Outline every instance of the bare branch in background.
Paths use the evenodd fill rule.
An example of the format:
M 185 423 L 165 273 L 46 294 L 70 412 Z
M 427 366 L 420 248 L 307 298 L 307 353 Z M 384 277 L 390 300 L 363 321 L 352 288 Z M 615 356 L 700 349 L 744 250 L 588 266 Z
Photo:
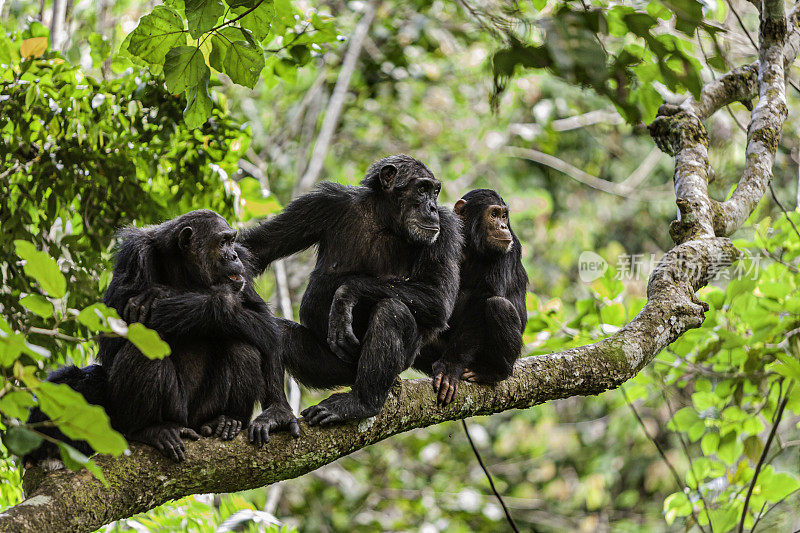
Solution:
M 325 157 L 339 121 L 354 70 L 368 32 L 375 15 L 377 7 L 376 2 L 369 2 L 364 4 L 364 11 L 351 37 L 349 45 L 344 57 L 341 69 L 334 88 L 325 117 L 315 144 L 309 165 L 305 173 L 297 184 L 296 193 L 301 194 L 309 190 L 318 179 L 323 167 Z

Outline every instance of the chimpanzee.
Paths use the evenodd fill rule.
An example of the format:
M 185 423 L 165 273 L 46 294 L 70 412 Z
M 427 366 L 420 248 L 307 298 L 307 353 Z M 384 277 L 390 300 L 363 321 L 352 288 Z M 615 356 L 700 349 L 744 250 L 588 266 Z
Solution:
M 268 307 L 253 289 L 251 257 L 246 249 L 235 241 L 236 233 L 218 213 L 200 209 L 155 226 L 143 228 L 128 227 L 120 232 L 113 277 L 103 302 L 114 309 L 129 323 L 139 322 L 157 331 L 171 347 L 171 356 L 161 360 L 150 360 L 125 338 L 101 338 L 99 357 L 103 367 L 93 365 L 83 369 L 68 367 L 51 374 L 50 381 L 67 384 L 84 395 L 89 402 L 104 406 L 110 415 L 112 426 L 131 440 L 146 443 L 178 461 L 186 457 L 182 438 L 199 439 L 199 433 L 224 439 L 233 439 L 250 420 L 256 400 L 266 409 L 259 417 L 259 429 L 268 438 L 269 429 L 288 428 L 297 437 L 300 429 L 283 393 L 283 367 L 277 360 L 277 328 Z M 85 453 L 91 452 L 85 442 L 69 442 Z
M 463 222 L 464 246 L 460 269 L 460 284 L 457 300 L 446 331 L 434 342 L 424 348 L 413 366 L 434 376 L 433 384 L 439 403 L 445 405 L 453 400 L 460 379 L 489 383 L 500 381 L 511 375 L 514 362 L 523 348 L 522 336 L 527 320 L 525 297 L 528 278 L 521 261 L 521 244 L 511 228 L 508 206 L 495 190 L 477 189 L 466 194 L 454 205 L 454 211 Z
M 411 365 L 421 345 L 433 339 L 445 327 L 457 294 L 461 234 L 459 221 L 449 210 L 436 206 L 441 184 L 427 167 L 419 161 L 406 155 L 393 155 L 371 165 L 359 187 L 323 182 L 313 191 L 292 201 L 280 215 L 240 233 L 240 241 L 256 256 L 258 270 L 263 270 L 270 262 L 317 244 L 317 260 L 299 310 L 301 324 L 283 320 L 282 361 L 290 373 L 305 385 L 318 389 L 352 384 L 352 392 L 335 394 L 302 412 L 309 425 L 323 425 L 373 416 L 380 410 L 399 374 Z

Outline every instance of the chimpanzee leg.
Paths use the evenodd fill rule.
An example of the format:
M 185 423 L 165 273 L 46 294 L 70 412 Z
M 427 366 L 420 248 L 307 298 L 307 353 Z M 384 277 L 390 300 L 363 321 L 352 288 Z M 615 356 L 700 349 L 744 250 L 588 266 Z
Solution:
M 281 336 L 280 347 L 281 359 L 287 371 L 296 379 L 308 388 L 328 389 L 346 385 L 352 385 L 356 379 L 357 363 L 348 364 L 344 362 L 331 351 L 326 340 L 321 340 L 312 330 L 305 326 L 288 320 L 277 318 Z
M 305 410 L 303 414 L 310 425 L 325 425 L 344 421 L 361 419 L 373 416 L 379 412 L 385 401 L 392 386 L 400 373 L 411 365 L 417 348 L 418 337 L 415 319 L 405 304 L 396 299 L 384 299 L 375 304 L 362 345 L 355 382 L 351 392 L 335 394 L 320 403 Z
M 280 342 L 279 353 L 264 360 L 262 373 L 265 378 L 265 394 L 261 401 L 264 411 L 250 423 L 248 430 L 249 441 L 255 445 L 262 446 L 269 441 L 271 431 L 277 429 L 288 429 L 293 436 L 297 437 L 300 433 L 299 425 L 287 402 L 283 388 L 284 378 L 284 368 L 296 379 L 308 387 L 324 389 L 353 384 L 356 376 L 356 365 L 346 363 L 333 354 L 326 341 L 321 341 L 317 335 L 306 326 L 284 319 L 276 319 L 280 334 Z
M 219 398 L 224 404 L 218 405 L 202 404 L 197 417 L 203 424 L 199 431 L 205 436 L 215 436 L 225 440 L 233 439 L 250 421 L 256 401 L 259 401 L 264 387 L 264 376 L 261 369 L 261 353 L 253 346 L 244 342 L 232 342 L 223 347 L 207 376 L 209 390 L 201 396 L 205 399 Z
M 170 358 L 159 360 L 148 359 L 132 343 L 126 343 L 118 352 L 109 371 L 109 397 L 111 404 L 111 416 L 112 424 L 117 427 L 131 440 L 145 443 L 154 447 L 166 455 L 181 461 L 185 456 L 185 449 L 181 437 L 196 439 L 200 437 L 187 426 L 187 403 L 178 381 L 174 365 Z
M 502 297 L 491 297 L 486 302 L 485 306 L 486 328 L 487 336 L 472 361 L 468 362 L 469 371 L 465 373 L 465 378 L 471 381 L 486 382 L 491 383 L 503 380 L 511 376 L 515 360 L 519 357 L 523 347 L 519 317 L 515 308 L 510 301 Z

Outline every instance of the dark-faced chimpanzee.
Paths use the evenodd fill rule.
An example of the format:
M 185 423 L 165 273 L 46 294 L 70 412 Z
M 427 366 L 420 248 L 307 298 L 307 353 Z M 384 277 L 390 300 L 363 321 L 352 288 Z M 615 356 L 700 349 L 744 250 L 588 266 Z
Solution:
M 423 163 L 404 154 L 381 159 L 370 167 L 360 186 L 346 186 L 326 182 L 290 203 L 281 214 L 239 234 L 241 242 L 256 256 L 258 270 L 263 270 L 270 262 L 317 244 L 317 260 L 299 309 L 301 325 L 283 320 L 282 361 L 293 376 L 308 387 L 323 388 L 352 385 L 352 392 L 335 394 L 302 412 L 309 425 L 321 425 L 373 416 L 381 409 L 397 376 L 411 365 L 421 345 L 433 339 L 445 326 L 454 304 L 458 285 L 458 262 L 461 246 L 460 222 L 449 210 L 436 206 L 441 184 Z
M 464 244 L 460 270 L 460 282 L 457 300 L 446 331 L 434 342 L 424 348 L 413 366 L 432 375 L 438 401 L 443 405 L 452 401 L 461 378 L 471 381 L 493 383 L 511 376 L 514 362 L 520 354 L 523 347 L 522 336 L 527 320 L 525 297 L 528 278 L 521 261 L 521 244 L 511 228 L 508 206 L 495 190 L 477 189 L 466 194 L 454 205 L 454 211 L 463 223 Z
M 152 445 L 169 457 L 180 460 L 186 455 L 182 438 L 198 439 L 200 434 L 231 439 L 249 423 L 256 402 L 260 401 L 265 410 L 261 417 L 260 429 L 289 428 L 296 437 L 300 430 L 283 393 L 283 368 L 277 361 L 277 328 L 268 307 L 252 288 L 252 268 L 247 250 L 235 241 L 236 233 L 220 215 L 208 210 L 197 210 L 158 225 L 144 228 L 126 228 L 120 233 L 113 278 L 104 298 L 106 305 L 115 309 L 129 322 L 139 322 L 157 331 L 170 346 L 172 355 L 163 359 L 149 359 L 133 344 L 124 338 L 101 338 L 99 356 L 105 376 L 103 403 L 110 416 L 112 426 L 131 440 Z M 54 374 L 51 379 L 72 386 L 90 400 L 101 392 L 86 384 L 86 377 L 100 367 L 91 366 L 84 369 L 74 368 Z

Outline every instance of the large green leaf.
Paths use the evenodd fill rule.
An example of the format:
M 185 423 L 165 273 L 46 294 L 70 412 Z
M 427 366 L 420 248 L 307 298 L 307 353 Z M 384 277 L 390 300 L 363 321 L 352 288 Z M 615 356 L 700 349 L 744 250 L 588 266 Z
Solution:
M 186 0 L 185 4 L 185 8 L 189 31 L 192 36 L 196 39 L 213 28 L 218 20 L 223 15 L 224 9 L 221 0 Z
M 60 298 L 64 296 L 66 292 L 66 280 L 60 271 L 55 260 L 45 253 L 37 250 L 35 246 L 29 242 L 21 240 L 14 240 L 17 255 L 26 261 L 24 268 L 26 274 L 37 281 L 44 292 L 55 298 Z
M 84 467 L 88 470 L 107 487 L 108 483 L 101 470 L 92 459 L 89 458 L 74 448 L 60 441 L 58 444 L 62 461 L 66 467 L 73 471 L 77 471 Z
M 10 451 L 18 456 L 22 456 L 28 453 L 37 447 L 41 443 L 42 439 L 38 434 L 24 427 L 13 426 L 9 428 L 5 435 L 3 442 Z
M 134 323 L 129 325 L 127 337 L 145 356 L 151 359 L 162 359 L 171 353 L 169 345 L 162 340 L 156 332 L 138 323 Z
M 209 76 L 206 76 L 201 82 L 187 91 L 187 105 L 184 111 L 184 117 L 187 127 L 194 128 L 202 126 L 211 115 L 213 104 L 208 91 Z
M 272 22 L 275 16 L 275 8 L 272 0 L 263 0 L 254 10 L 241 18 L 239 22 L 241 26 L 251 31 L 254 36 L 258 41 L 262 41 L 269 35 Z
M 225 72 L 234 82 L 253 89 L 265 64 L 263 52 L 260 46 L 244 41 L 235 41 L 230 44 L 225 57 L 224 64 Z
M 25 379 L 26 383 L 34 392 L 38 398 L 40 407 L 68 438 L 87 441 L 92 448 L 98 452 L 119 455 L 125 451 L 128 445 L 122 436 L 111 428 L 109 418 L 101 407 L 89 404 L 82 395 L 66 385 L 47 382 L 41 382 Z
M 186 43 L 186 35 L 182 18 L 174 9 L 161 5 L 155 7 L 151 13 L 141 19 L 138 26 L 130 35 L 128 46 L 129 52 L 152 64 L 161 65 L 170 49 Z
M 164 64 L 165 83 L 169 91 L 175 94 L 181 93 L 188 88 L 197 85 L 205 77 L 210 75 L 210 71 L 205 62 L 203 54 L 197 46 L 180 46 L 171 50 L 167 54 Z
M 20 304 L 35 314 L 44 318 L 52 318 L 54 309 L 53 305 L 50 301 L 38 294 L 30 294 L 20 299 Z
M 28 391 L 20 390 L 16 390 L 5 394 L 0 400 L 0 413 L 8 417 L 16 418 L 22 420 L 26 420 L 29 413 L 29 408 L 36 404 L 32 396 Z
M 120 319 L 116 311 L 101 303 L 97 303 L 89 306 L 80 311 L 77 317 L 78 322 L 92 330 L 106 332 L 112 331 L 107 318 L 111 318 Z

